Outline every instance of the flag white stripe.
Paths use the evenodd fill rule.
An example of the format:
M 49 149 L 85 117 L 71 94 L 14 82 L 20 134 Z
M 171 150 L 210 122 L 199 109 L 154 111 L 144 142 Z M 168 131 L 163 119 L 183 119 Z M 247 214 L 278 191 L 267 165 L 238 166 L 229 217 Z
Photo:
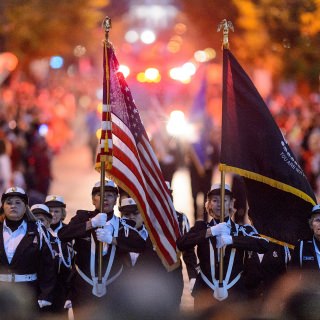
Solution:
M 149 217 L 152 222 L 153 227 L 157 233 L 162 244 L 166 249 L 169 254 L 173 260 L 176 258 L 176 253 L 175 249 L 170 243 L 162 230 L 163 230 L 156 217 L 147 202 L 145 194 L 143 191 L 143 189 L 139 188 L 141 192 L 140 193 L 141 196 L 145 202 L 147 208 L 147 212 Z M 115 157 L 114 158 L 113 166 L 123 173 L 128 176 L 130 176 L 130 181 L 137 186 L 139 185 L 139 181 L 135 178 L 135 176 L 129 168 L 119 159 Z
M 160 200 L 163 204 L 160 210 L 160 212 L 164 210 L 166 210 L 168 213 L 171 212 L 175 213 L 175 209 L 173 207 L 169 207 L 168 203 L 171 203 L 165 199 L 169 196 L 167 191 L 163 189 L 163 186 L 159 180 L 155 181 L 155 179 L 153 184 L 158 191 L 159 189 L 161 200 Z M 148 177 L 152 178 L 156 176 L 158 176 L 156 171 L 155 171 L 153 163 L 150 163 L 150 160 L 149 153 L 147 153 L 144 147 L 144 145 L 140 144 L 139 143 L 138 148 L 143 156 L 144 156 L 145 160 L 149 165 L 153 171 L 153 172 L 148 171 L 148 170 L 145 166 L 143 170 L 148 173 Z M 155 163 L 158 163 L 157 159 Z M 163 205 L 165 205 L 165 208 L 163 208 Z

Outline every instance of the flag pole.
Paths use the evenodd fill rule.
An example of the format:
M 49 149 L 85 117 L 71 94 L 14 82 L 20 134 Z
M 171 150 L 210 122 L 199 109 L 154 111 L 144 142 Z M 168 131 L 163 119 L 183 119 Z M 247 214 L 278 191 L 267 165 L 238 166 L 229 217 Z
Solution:
M 223 19 L 218 26 L 217 31 L 218 33 L 222 28 L 223 30 L 223 36 L 222 49 L 229 49 L 229 29 L 234 30 L 233 26 L 231 21 L 227 21 L 226 19 Z M 225 205 L 224 201 L 225 195 L 225 172 L 222 168 L 221 173 L 221 180 L 220 199 L 221 207 L 220 218 L 220 222 L 224 222 L 225 214 Z M 219 267 L 219 288 L 223 288 L 224 263 L 223 256 L 224 258 L 224 248 L 222 247 L 219 252 L 220 256 Z M 228 295 L 224 296 L 223 290 L 221 290 L 221 298 L 226 298 L 227 296 Z M 225 73 L 223 70 L 223 77 Z M 225 82 L 223 80 L 223 86 Z
M 110 45 L 109 40 L 109 32 L 111 28 L 111 19 L 108 17 L 106 17 L 103 22 L 102 25 L 104 29 L 105 33 L 104 46 L 106 62 L 106 70 L 104 70 L 105 79 L 107 88 L 106 89 L 107 96 L 106 97 L 106 104 L 109 105 L 110 103 L 110 88 L 109 77 L 110 79 L 109 72 L 109 66 L 107 53 L 106 46 Z M 105 181 L 105 177 L 106 161 L 105 157 L 100 157 L 100 163 L 101 167 L 100 168 L 100 212 L 104 212 L 104 201 Z M 102 261 L 103 247 L 103 243 L 99 241 L 98 269 L 98 283 L 101 284 L 102 282 Z

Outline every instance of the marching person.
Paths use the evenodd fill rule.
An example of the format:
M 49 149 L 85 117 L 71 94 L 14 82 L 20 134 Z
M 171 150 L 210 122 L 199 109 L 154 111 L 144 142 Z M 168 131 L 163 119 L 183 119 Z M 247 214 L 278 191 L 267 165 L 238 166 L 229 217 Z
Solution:
M 135 229 L 129 230 L 125 223 L 114 215 L 114 207 L 117 201 L 118 193 L 118 189 L 115 183 L 111 180 L 105 180 L 104 191 L 104 212 L 100 212 L 100 182 L 97 182 L 92 189 L 92 202 L 95 208 L 93 211 L 82 210 L 78 210 L 75 216 L 70 220 L 69 224 L 62 227 L 58 232 L 59 239 L 64 242 L 74 240 L 75 260 L 74 272 L 71 283 L 71 300 L 74 313 L 76 319 L 81 317 L 81 308 L 85 307 L 102 309 L 105 308 L 113 293 L 115 284 L 120 276 L 128 260 L 129 251 L 141 250 L 144 246 L 145 242 Z M 102 280 L 98 282 L 98 271 L 100 266 L 98 264 L 99 242 L 102 242 L 103 247 L 101 271 Z
M 178 248 L 182 251 L 197 246 L 197 255 L 200 266 L 200 272 L 197 277 L 195 285 L 192 294 L 195 299 L 195 309 L 200 310 L 212 306 L 219 301 L 229 298 L 228 301 L 237 300 L 246 297 L 245 287 L 243 283 L 242 274 L 244 267 L 244 259 L 246 251 L 250 250 L 262 253 L 267 250 L 268 241 L 260 237 L 252 226 L 248 225 L 241 226 L 234 223 L 229 216 L 233 203 L 231 188 L 226 183 L 224 200 L 225 208 L 225 217 L 224 222 L 220 222 L 221 210 L 221 203 L 220 198 L 221 188 L 221 184 L 213 184 L 207 195 L 206 205 L 206 209 L 212 220 L 208 223 L 201 221 L 197 221 L 190 231 L 181 237 L 177 242 Z M 223 280 L 220 285 L 220 255 L 222 251 L 223 255 Z
M 197 257 L 195 253 L 194 248 L 192 247 L 182 252 L 182 254 L 183 260 L 186 266 L 188 276 L 189 280 L 189 288 L 190 292 L 192 292 L 198 272 L 198 268 Z M 183 235 L 187 233 L 190 229 L 190 224 L 187 216 L 183 213 L 176 211 L 178 222 L 180 234 Z M 165 181 L 168 189 L 169 190 L 172 201 L 173 201 L 173 191 L 172 189 L 169 181 Z
M 309 224 L 312 231 L 313 235 L 311 239 L 303 240 L 299 240 L 295 246 L 290 267 L 290 269 L 311 270 L 320 270 L 320 204 L 318 204 L 313 207 L 311 212 L 311 216 L 309 220 Z
M 65 225 L 63 222 L 66 216 L 66 204 L 63 197 L 59 195 L 46 195 L 45 204 L 49 209 L 51 216 L 50 226 L 48 228 L 52 240 L 51 245 L 52 245 L 55 263 L 55 267 L 57 275 L 57 282 L 54 291 L 54 302 L 51 311 L 60 315 L 65 318 L 67 317 L 67 312 L 72 306 L 70 298 L 70 284 L 72 273 L 72 265 L 74 254 L 72 242 L 61 242 L 57 235 L 58 231 Z
M 285 275 L 291 258 L 291 253 L 289 248 L 286 244 L 276 243 L 270 240 L 268 244 L 268 251 L 264 253 L 259 253 L 252 251 L 246 251 L 245 268 L 243 276 L 246 287 L 248 291 L 248 297 L 256 303 L 257 307 L 263 303 L 274 286 L 281 277 Z
M 155 318 L 155 317 L 164 318 L 178 315 L 183 288 L 183 278 L 181 265 L 175 270 L 168 272 L 157 253 L 146 228 L 141 214 L 135 201 L 127 195 L 122 195 L 120 203 L 119 210 L 123 219 L 134 222 L 134 226 L 138 231 L 141 237 L 146 240 L 145 248 L 142 252 L 138 253 L 131 252 L 130 255 L 132 268 L 127 270 L 125 277 L 118 291 L 124 303 L 122 315 L 116 314 L 117 317 L 124 317 L 130 307 L 130 317 L 134 312 L 138 313 L 133 318 L 140 318 L 142 313 L 144 319 Z
M 28 196 L 22 188 L 18 187 L 11 187 L 2 194 L 1 201 L 1 210 L 3 213 L 3 220 L 0 224 L 0 239 L 3 249 L 0 253 L 0 282 L 4 282 L 12 284 L 12 286 L 20 286 L 29 287 L 35 300 L 35 308 L 37 303 L 40 308 L 46 308 L 52 304 L 52 293 L 55 285 L 56 279 L 54 268 L 54 262 L 52 258 L 51 252 L 44 238 L 44 231 L 42 225 L 38 223 L 28 207 Z
M 32 213 L 36 218 L 38 221 L 42 221 L 41 222 L 47 231 L 50 228 L 50 224 L 52 220 L 52 214 L 51 214 L 49 209 L 46 205 L 42 204 L 34 204 L 30 209 Z M 47 232 L 46 233 L 49 240 L 50 238 L 49 233 Z

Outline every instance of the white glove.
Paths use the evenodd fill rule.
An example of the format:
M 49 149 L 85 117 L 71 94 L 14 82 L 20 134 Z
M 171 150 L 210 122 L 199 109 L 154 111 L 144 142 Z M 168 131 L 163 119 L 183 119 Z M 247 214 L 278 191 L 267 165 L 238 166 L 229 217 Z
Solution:
M 233 240 L 231 235 L 222 235 L 217 237 L 217 242 L 216 246 L 218 249 L 223 247 L 227 245 L 229 245 L 233 243 Z
M 66 300 L 64 305 L 64 309 L 68 309 L 72 308 L 72 304 L 71 300 Z
M 193 290 L 195 284 L 196 278 L 191 278 L 189 281 L 189 290 L 191 294 Z
M 96 230 L 96 234 L 97 238 L 100 242 L 104 242 L 110 244 L 111 244 L 113 239 L 113 226 L 110 224 L 103 228 L 99 228 Z
M 52 303 L 48 301 L 44 300 L 38 300 L 39 307 L 41 308 L 52 305 Z
M 213 236 L 230 235 L 230 226 L 225 222 L 221 222 L 223 223 L 220 223 L 211 227 L 210 228 L 212 236 Z
M 96 216 L 91 219 L 91 224 L 93 228 L 102 227 L 106 224 L 107 218 L 107 214 L 105 213 L 98 213 Z

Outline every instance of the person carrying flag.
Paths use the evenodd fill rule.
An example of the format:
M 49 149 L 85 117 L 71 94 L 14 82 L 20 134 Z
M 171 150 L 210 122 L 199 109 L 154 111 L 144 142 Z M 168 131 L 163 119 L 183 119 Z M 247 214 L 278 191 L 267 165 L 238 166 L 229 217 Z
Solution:
M 115 183 L 111 180 L 105 180 L 104 191 L 104 212 L 100 212 L 100 182 L 97 182 L 92 189 L 92 202 L 95 208 L 93 211 L 82 210 L 78 210 L 76 214 L 67 225 L 63 226 L 58 232 L 58 238 L 63 242 L 68 242 L 74 240 L 74 247 L 75 253 L 73 276 L 71 280 L 71 300 L 74 313 L 76 319 L 80 317 L 83 308 L 87 308 L 94 312 L 97 310 L 104 310 L 114 291 L 114 286 L 124 269 L 130 251 L 138 251 L 145 246 L 145 242 L 135 230 L 126 228 L 125 222 L 120 220 L 114 213 L 114 207 L 117 201 L 118 193 L 118 189 Z M 98 277 L 98 254 L 99 242 L 103 242 L 102 263 L 102 278 L 100 283 Z
M 221 190 L 221 184 L 213 184 L 207 194 L 206 209 L 212 220 L 208 223 L 201 221 L 197 221 L 190 231 L 177 240 L 178 248 L 183 251 L 197 246 L 197 255 L 200 266 L 200 272 L 197 277 L 192 293 L 195 299 L 195 310 L 202 310 L 212 306 L 219 301 L 227 299 L 230 301 L 238 300 L 242 298 L 246 298 L 246 292 L 242 277 L 244 266 L 244 259 L 246 251 L 255 251 L 262 253 L 267 252 L 268 240 L 260 237 L 255 229 L 250 225 L 245 225 L 241 226 L 235 223 L 231 219 L 230 214 L 233 204 L 232 192 L 229 185 L 225 185 L 225 195 L 224 199 L 225 207 L 225 217 L 224 222 L 220 222 L 221 208 L 220 194 Z M 223 260 L 225 268 L 223 268 L 223 281 L 220 285 L 219 272 L 220 274 L 220 252 L 224 253 Z
M 178 315 L 184 286 L 183 280 L 182 267 L 181 265 L 173 271 L 168 272 L 157 253 L 146 228 L 141 214 L 135 201 L 126 194 L 122 193 L 119 208 L 123 220 L 127 221 L 127 225 L 132 226 L 137 230 L 142 238 L 146 241 L 144 249 L 140 252 L 130 252 L 130 264 L 131 268 L 126 270 L 124 277 L 119 281 L 117 289 L 117 298 L 112 305 L 117 305 L 124 303 L 123 307 L 112 308 L 112 312 L 116 312 L 113 318 L 125 318 L 129 315 L 132 318 L 140 318 L 142 313 L 144 319 L 153 319 L 157 315 L 161 318 L 170 318 Z

